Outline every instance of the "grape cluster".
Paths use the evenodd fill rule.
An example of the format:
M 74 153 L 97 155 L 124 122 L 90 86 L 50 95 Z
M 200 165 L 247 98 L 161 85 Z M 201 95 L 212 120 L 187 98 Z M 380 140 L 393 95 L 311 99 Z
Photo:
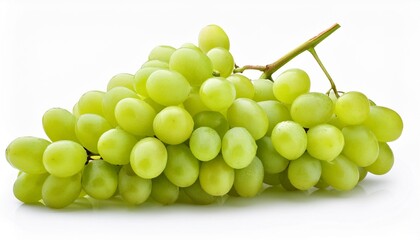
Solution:
M 401 135 L 403 127 L 402 119 L 394 110 L 376 105 L 362 93 L 354 91 L 339 94 L 336 90 L 326 94 L 309 90 L 311 83 L 308 74 L 300 69 L 289 69 L 281 73 L 273 80 L 268 78 L 253 80 L 235 71 L 235 62 L 229 50 L 230 46 L 229 38 L 223 29 L 216 25 L 208 25 L 201 30 L 198 37 L 198 45 L 187 43 L 178 48 L 167 46 L 157 46 L 151 50 L 147 60 L 135 74 L 124 73 L 115 75 L 108 83 L 106 91 L 93 90 L 85 93 L 80 97 L 71 112 L 62 108 L 53 108 L 45 112 L 42 119 L 43 128 L 48 139 L 31 136 L 19 137 L 12 141 L 6 149 L 6 158 L 11 165 L 20 171 L 12 189 L 16 198 L 25 203 L 41 203 L 52 208 L 63 208 L 82 198 L 88 197 L 100 200 L 115 198 L 136 205 L 151 199 L 163 204 L 173 204 L 182 196 L 197 204 L 212 204 L 219 196 L 255 197 L 267 186 L 280 185 L 287 190 L 307 190 L 313 188 L 328 188 L 340 190 L 351 190 L 366 176 L 367 172 L 379 175 L 387 173 L 394 163 L 393 152 L 387 143 L 397 139 Z

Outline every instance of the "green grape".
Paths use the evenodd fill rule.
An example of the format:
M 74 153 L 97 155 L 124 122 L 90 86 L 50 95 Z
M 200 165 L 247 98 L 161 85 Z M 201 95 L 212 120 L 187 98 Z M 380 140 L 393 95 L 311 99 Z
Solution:
M 136 174 L 134 172 L 129 164 L 122 166 L 119 172 L 118 181 L 118 192 L 124 201 L 131 204 L 138 205 L 146 201 L 149 197 L 151 193 L 152 189 L 152 181 L 149 179 L 145 179 L 140 177 Z
M 138 98 L 137 94 L 133 91 L 127 88 L 123 87 L 115 87 L 110 90 L 104 94 L 103 99 L 103 111 L 105 119 L 108 121 L 111 126 L 117 126 L 117 122 L 115 118 L 115 107 L 119 101 L 125 98 Z
M 101 135 L 98 141 L 98 151 L 103 160 L 111 164 L 118 165 L 127 165 L 130 161 L 130 157 L 131 151 L 134 146 L 138 140 L 132 135 L 120 129 L 110 129 Z
M 178 198 L 179 194 L 179 187 L 170 182 L 164 174 L 161 174 L 161 175 L 153 179 L 152 180 L 152 186 L 151 197 L 156 201 L 162 204 L 166 205 L 175 203 Z
M 264 172 L 264 168 L 262 163 L 258 157 L 254 157 L 252 161 L 247 167 L 240 169 L 235 169 L 234 186 L 234 190 L 235 188 L 237 194 L 242 197 L 253 197 L 257 195 L 261 190 L 263 186 Z
M 30 136 L 25 136 L 23 137 L 19 137 L 15 139 L 10 143 L 6 149 L 6 158 L 10 165 L 19 170 L 27 173 L 34 174 L 41 174 L 47 172 L 43 164 L 43 154 L 45 150 L 50 143 L 49 141 L 41 138 Z
M 379 142 L 379 154 L 377 159 L 370 165 L 364 168 L 367 170 L 367 171 L 376 175 L 382 175 L 388 173 L 391 169 L 394 163 L 394 157 L 392 149 L 390 148 L 388 144 L 383 142 Z
M 240 127 L 233 127 L 227 131 L 222 140 L 222 145 L 221 150 L 224 160 L 231 168 L 238 169 L 244 168 L 250 164 L 256 155 L 257 149 L 257 145 L 254 139 L 250 133 L 244 128 Z
M 73 203 L 79 196 L 82 189 L 81 182 L 81 174 L 77 174 L 72 176 L 63 178 L 57 177 L 50 174 L 45 180 L 42 187 L 42 197 L 43 203 L 47 206 L 51 208 L 55 208 L 57 209 L 66 207 Z
M 189 142 L 189 146 L 193 155 L 198 159 L 202 161 L 208 161 L 216 157 L 219 153 L 221 149 L 221 139 L 218 133 L 213 129 L 209 127 L 200 127 L 194 130 L 190 138 Z
M 119 101 L 115 108 L 115 117 L 119 126 L 126 131 L 131 134 L 138 136 L 153 136 L 153 121 L 156 115 L 156 110 L 144 101 L 139 99 L 133 98 L 126 98 L 120 101 Z
M 215 159 L 206 162 L 202 162 L 199 175 L 200 184 L 203 190 L 207 193 L 214 196 L 222 196 L 228 193 L 232 187 L 234 182 L 234 177 L 235 173 L 234 169 L 228 166 L 220 154 Z
M 243 75 L 239 74 L 235 74 L 228 76 L 226 79 L 231 82 L 232 82 L 235 88 L 236 92 L 236 98 L 246 98 L 253 99 L 255 94 L 255 90 L 254 86 L 249 78 Z
M 190 93 L 186 100 L 183 103 L 184 108 L 190 113 L 190 115 L 194 117 L 197 113 L 203 112 L 206 111 L 210 111 L 210 109 L 205 105 L 201 99 L 199 94 L 199 90 L 193 89 Z
M 87 159 L 87 155 L 86 151 L 83 146 L 78 143 L 68 140 L 62 140 L 51 143 L 45 150 L 43 156 L 43 163 L 47 171 L 52 175 L 59 177 L 69 177 L 78 173 L 82 171 L 84 167 L 85 163 Z
M 217 47 L 210 49 L 207 53 L 207 55 L 210 59 L 212 63 L 213 67 L 213 69 L 219 73 L 221 77 L 227 78 L 232 73 L 234 66 L 234 59 L 231 53 L 227 49 L 219 47 Z
M 334 111 L 338 118 L 342 122 L 346 125 L 355 125 L 363 123 L 367 118 L 369 114 L 370 108 L 370 104 L 368 99 L 363 93 L 352 91 L 353 92 L 348 92 L 344 94 L 337 99 L 335 103 L 335 107 Z
M 203 190 L 198 179 L 197 180 L 193 185 L 182 189 L 188 197 L 194 202 L 192 203 L 203 205 L 207 205 L 215 202 L 216 201 L 216 197 L 212 195 L 209 194 Z
M 358 182 L 360 182 L 367 176 L 368 170 L 367 172 L 366 168 L 362 167 L 358 167 L 359 173 L 359 178 Z
M 213 71 L 213 67 L 210 59 L 202 52 L 196 49 L 188 48 L 183 47 L 176 50 L 172 55 L 169 62 L 169 69 L 176 71 L 180 73 L 189 81 L 191 86 L 196 87 L 200 86 L 206 79 L 212 77 Z
M 343 133 L 339 129 L 332 125 L 328 124 L 321 124 L 311 128 L 307 132 L 307 150 L 310 155 L 320 160 L 330 161 L 336 158 L 342 151 L 345 143 Z
M 208 79 L 201 85 L 199 93 L 201 99 L 205 106 L 214 111 L 221 111 L 225 110 L 231 106 L 236 97 L 235 87 L 232 83 L 228 81 L 224 78 L 218 77 L 214 77 Z
M 79 116 L 83 114 L 89 113 L 96 114 L 102 116 L 103 116 L 103 105 L 102 107 L 103 97 L 105 93 L 105 92 L 93 90 L 85 93 L 80 97 L 78 103 L 77 102 L 78 110 L 78 114 Z
M 194 127 L 197 128 L 205 126 L 214 129 L 219 135 L 221 139 L 229 129 L 229 125 L 227 119 L 219 112 L 208 111 L 204 111 L 195 115 L 193 119 L 194 121 Z
M 305 152 L 302 156 L 295 160 L 290 162 L 288 169 L 288 174 L 287 174 L 291 184 L 295 187 L 300 190 L 308 190 L 314 186 L 318 183 L 321 176 L 322 169 L 320 161 L 306 153 Z
M 59 108 L 52 108 L 45 112 L 42 118 L 42 123 L 44 131 L 51 141 L 66 140 L 78 141 L 75 132 L 74 128 L 75 128 L 76 119 L 72 113 L 65 109 Z
M 285 158 L 290 160 L 294 160 L 300 157 L 305 151 L 307 147 L 307 135 L 304 128 L 299 124 L 295 122 L 291 121 L 284 121 L 277 124 L 273 129 L 271 136 L 272 143 L 277 152 Z
M 250 99 L 240 98 L 235 100 L 227 112 L 227 117 L 230 127 L 242 127 L 246 128 L 255 140 L 262 138 L 267 132 L 269 126 L 269 122 L 268 117 L 263 108 L 259 106 L 256 102 Z
M 284 190 L 289 191 L 294 191 L 298 190 L 290 181 L 289 177 L 288 176 L 288 170 L 286 170 L 278 174 L 279 175 L 279 179 L 280 183 Z
M 187 43 L 182 44 L 181 47 L 182 48 L 190 48 L 195 50 L 202 51 L 196 44 L 187 42 Z
M 317 184 L 316 183 L 314 187 L 318 188 L 319 189 L 327 189 L 330 185 L 327 183 L 321 178 L 320 178 Z
M 119 168 L 105 161 L 101 160 L 91 160 L 86 166 L 83 172 L 82 179 L 81 183 L 84 191 L 91 197 L 97 199 L 103 200 L 111 198 L 116 193 L 118 185 L 118 178 Z
M 198 44 L 200 49 L 207 53 L 207 52 L 216 47 L 221 47 L 227 49 L 228 51 L 230 47 L 230 43 L 229 38 L 226 33 L 221 27 L 214 24 L 211 24 L 206 26 L 200 30 L 198 38 Z
M 403 123 L 402 119 L 399 114 L 392 109 L 380 106 L 371 106 L 369 116 L 363 124 L 369 128 L 375 135 L 379 142 L 389 142 L 393 141 L 397 139 L 401 136 L 403 129 Z
M 289 160 L 288 160 L 279 154 L 275 149 L 272 142 L 271 138 L 267 136 L 266 136 L 256 141 L 257 145 L 258 146 L 256 155 L 261 161 L 264 167 L 264 169 L 265 173 L 272 174 L 279 173 L 285 170 L 289 164 Z
M 155 134 L 161 141 L 165 143 L 174 145 L 179 144 L 187 140 L 190 136 L 193 130 L 194 126 L 194 122 L 190 114 L 184 109 L 180 107 L 174 106 L 169 106 L 160 111 L 156 116 L 153 123 L 153 129 Z
M 80 143 L 89 151 L 93 153 L 98 153 L 97 145 L 99 139 L 102 134 L 112 128 L 109 124 L 106 119 L 99 115 L 93 114 L 82 114 L 78 119 L 75 127 L 75 131 Z
M 342 129 L 344 137 L 345 144 L 343 150 L 343 154 L 357 165 L 361 167 L 365 167 L 370 165 L 375 162 L 378 156 L 379 152 L 379 147 L 378 142 L 373 132 L 366 127 L 361 125 L 357 125 L 355 126 L 349 126 Z
M 186 100 L 191 90 L 190 84 L 185 77 L 177 72 L 168 70 L 157 70 L 152 73 L 147 80 L 146 85 L 146 90 L 150 98 L 151 98 L 156 102 L 160 104 L 165 106 L 178 105 Z
M 148 104 L 154 109 L 156 113 L 160 112 L 161 110 L 165 108 L 166 107 L 159 104 L 154 101 L 149 97 L 145 98 L 144 97 L 143 101 Z
M 166 148 L 168 157 L 166 166 L 164 170 L 164 173 L 169 180 L 170 181 L 177 186 L 182 187 L 187 187 L 193 184 L 198 178 L 200 165 L 198 159 L 192 154 L 190 149 L 184 144 L 180 144 L 178 145 L 168 145 Z
M 341 130 L 343 128 L 349 125 L 343 123 L 337 116 L 338 115 L 333 114 L 333 116 L 331 118 L 328 122 L 328 124 L 332 125 L 336 127 Z
M 264 172 L 264 177 L 263 181 L 264 183 L 272 186 L 276 186 L 281 184 L 280 179 L 280 173 L 275 173 L 271 174 L 266 172 Z
M 42 187 L 45 180 L 49 174 L 46 173 L 42 174 L 29 174 L 22 171 L 18 176 L 14 183 L 13 188 L 13 192 L 15 197 L 20 201 L 24 203 L 35 203 L 39 202 L 42 198 Z
M 147 81 L 150 75 L 154 72 L 158 70 L 160 70 L 160 68 L 154 67 L 143 67 L 145 68 L 141 68 L 135 73 L 133 81 L 133 85 L 136 93 L 137 92 L 140 95 L 144 97 L 148 97 L 150 95 L 148 95 L 146 87 Z
M 165 70 L 169 69 L 169 65 L 168 62 L 166 62 L 158 60 L 150 60 L 146 62 L 140 67 L 142 68 L 146 68 L 155 67 L 161 69 L 165 69 Z
M 273 93 L 273 81 L 272 81 L 268 79 L 259 79 L 252 81 L 252 82 L 255 91 L 254 95 L 253 100 L 257 102 L 269 100 L 276 100 L 276 99 Z
M 357 165 L 343 155 L 339 155 L 337 158 L 330 162 L 326 161 L 321 161 L 322 168 L 322 172 L 321 177 L 327 184 L 338 190 L 345 191 L 351 190 L 356 186 L 359 181 L 359 171 Z
M 124 87 L 134 91 L 134 75 L 127 73 L 120 73 L 118 74 L 113 76 L 108 82 L 107 87 L 107 91 L 108 91 L 116 87 Z
M 313 92 L 305 93 L 297 97 L 292 103 L 290 111 L 292 119 L 302 125 L 303 127 L 308 128 L 324 123 L 328 122 L 331 118 L 333 114 L 334 106 L 332 100 L 326 95 L 321 93 Z
M 300 69 L 289 69 L 280 74 L 275 80 L 273 86 L 273 93 L 276 99 L 284 103 L 288 104 L 292 104 L 297 97 L 305 93 L 309 93 L 311 83 L 308 74 L 304 71 Z
M 79 110 L 78 103 L 76 103 L 73 105 L 72 112 L 73 116 L 77 118 L 76 119 L 81 115 Z
M 258 105 L 263 109 L 266 114 L 268 118 L 269 124 L 268 129 L 266 134 L 271 136 L 271 133 L 275 125 L 280 122 L 288 120 L 292 120 L 291 119 L 290 113 L 287 107 L 282 103 L 276 100 L 268 100 L 264 101 L 258 102 Z
M 176 49 L 174 47 L 170 46 L 163 45 L 159 45 L 159 46 L 154 47 L 149 54 L 148 57 L 149 60 L 159 60 L 165 62 L 169 62 L 171 56 Z
M 133 170 L 137 175 L 143 178 L 148 179 L 154 178 L 160 175 L 164 170 L 167 164 L 167 160 L 168 156 L 167 151 L 164 144 L 159 140 L 155 138 L 151 137 L 146 137 L 138 142 L 133 148 L 130 157 L 130 163 Z

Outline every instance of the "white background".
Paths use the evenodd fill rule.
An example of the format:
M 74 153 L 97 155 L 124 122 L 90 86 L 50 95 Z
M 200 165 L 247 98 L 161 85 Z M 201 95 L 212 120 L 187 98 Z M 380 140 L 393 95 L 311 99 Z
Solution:
M 134 208 L 118 204 L 95 202 L 89 207 L 74 206 L 58 211 L 42 207 L 22 205 L 12 194 L 12 186 L 17 173 L 2 156 L 0 163 L 0 239 L 9 239 L 84 239 L 90 237 L 97 239 L 127 238 L 146 239 L 163 236 L 174 238 L 211 238 L 224 239 L 228 236 L 257 239 L 327 239 L 420 239 L 420 216 L 419 111 L 418 84 L 419 80 L 420 6 L 419 1 L 339 1 L 277 1 L 256 0 L 250 1 L 130 1 L 13 1 L 0 0 L 0 150 L 4 151 L 8 143 L 18 136 L 29 135 L 44 137 L 41 124 L 42 114 L 51 107 L 71 108 L 84 92 L 95 89 L 104 90 L 109 79 L 115 74 L 125 72 L 134 73 L 146 59 L 149 52 L 154 46 L 162 44 L 177 46 L 187 42 L 196 43 L 199 30 L 207 24 L 215 23 L 223 27 L 230 37 L 232 52 L 238 65 L 269 63 L 336 22 L 343 26 L 317 47 L 317 51 L 341 91 L 359 90 L 365 93 L 378 104 L 392 108 L 400 113 L 404 121 L 404 132 L 400 139 L 391 143 L 395 156 L 395 164 L 391 172 L 383 176 L 369 175 L 363 183 L 351 192 L 292 192 L 267 191 L 255 199 L 228 199 L 223 203 L 206 206 L 148 204 Z M 309 53 L 304 53 L 283 68 L 296 67 L 304 69 L 310 74 L 314 91 L 327 91 L 328 82 Z

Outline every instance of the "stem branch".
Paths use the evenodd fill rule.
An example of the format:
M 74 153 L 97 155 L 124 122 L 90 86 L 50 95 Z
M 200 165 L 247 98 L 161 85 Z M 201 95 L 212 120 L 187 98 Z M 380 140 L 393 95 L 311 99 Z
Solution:
M 333 80 L 328 72 L 321 61 L 316 52 L 314 48 L 309 48 L 308 50 L 312 55 L 315 59 L 330 82 L 331 88 L 330 90 L 333 90 L 334 93 L 337 98 L 339 97 L 339 93 L 338 92 L 335 84 Z

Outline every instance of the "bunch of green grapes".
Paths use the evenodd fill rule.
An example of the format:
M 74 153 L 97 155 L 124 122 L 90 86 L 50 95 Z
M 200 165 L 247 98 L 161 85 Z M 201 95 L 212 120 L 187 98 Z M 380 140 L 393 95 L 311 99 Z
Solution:
M 30 136 L 19 137 L 12 141 L 6 149 L 6 160 L 19 171 L 12 191 L 17 199 L 28 204 L 41 202 L 50 208 L 63 208 L 82 198 L 92 198 L 100 200 L 115 198 L 133 205 L 138 205 L 150 200 L 165 204 L 172 204 L 181 200 L 197 204 L 210 204 L 227 195 L 243 197 L 255 197 L 268 185 L 281 185 L 287 190 L 297 189 L 326 188 L 341 190 L 351 190 L 369 173 L 380 175 L 389 172 L 394 162 L 393 153 L 388 143 L 397 139 L 402 134 L 403 124 L 401 117 L 392 109 L 376 105 L 362 93 L 353 91 L 335 95 L 310 91 L 310 80 L 308 74 L 300 69 L 290 69 L 283 72 L 275 79 L 251 79 L 234 71 L 235 65 L 230 49 L 230 41 L 224 30 L 216 25 L 207 25 L 200 31 L 197 44 L 187 43 L 177 48 L 169 46 L 157 46 L 151 50 L 147 59 L 134 74 L 123 73 L 112 76 L 104 91 L 94 90 L 83 93 L 71 112 L 61 108 L 53 108 L 45 112 L 42 119 L 43 128 L 48 139 Z

